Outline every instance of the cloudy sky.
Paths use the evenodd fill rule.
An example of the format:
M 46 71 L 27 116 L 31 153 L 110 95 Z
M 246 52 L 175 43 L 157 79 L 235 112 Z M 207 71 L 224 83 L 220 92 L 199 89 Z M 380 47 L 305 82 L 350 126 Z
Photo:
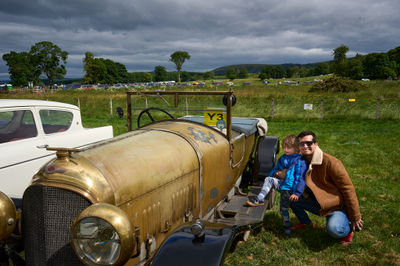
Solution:
M 50 41 L 69 53 L 67 64 L 67 77 L 79 77 L 84 75 L 82 62 L 85 52 L 90 51 L 95 56 L 123 63 L 129 72 L 138 71 L 153 71 L 155 66 L 162 65 L 169 71 L 175 70 L 175 65 L 168 59 L 172 53 L 179 50 L 187 51 L 192 58 L 184 63 L 183 70 L 190 71 L 208 71 L 221 66 L 244 63 L 263 64 L 310 63 L 331 60 L 333 49 L 343 44 L 349 47 L 349 56 L 374 52 L 385 52 L 400 45 L 400 0 L 188 0 L 0 0 L 0 56 L 11 51 L 21 52 L 30 50 L 31 46 L 40 41 Z M 4 61 L 0 58 L 0 79 L 8 78 L 8 68 Z

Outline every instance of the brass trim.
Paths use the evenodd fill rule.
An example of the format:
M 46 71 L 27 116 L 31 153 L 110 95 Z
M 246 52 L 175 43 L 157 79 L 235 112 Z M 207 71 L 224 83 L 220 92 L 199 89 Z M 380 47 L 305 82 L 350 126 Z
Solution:
M 7 195 L 0 191 L 0 241 L 2 241 L 8 238 L 14 230 L 16 226 L 17 222 L 17 217 L 16 208 L 13 202 Z
M 70 154 L 68 158 L 63 156 L 51 161 L 40 170 L 33 178 L 32 185 L 50 186 L 73 191 L 83 196 L 93 203 L 100 202 L 104 202 L 112 204 L 115 204 L 115 195 L 107 179 L 94 164 L 84 157 L 77 154 Z
M 86 218 L 95 217 L 99 218 L 105 221 L 111 225 L 119 235 L 121 247 L 121 251 L 119 257 L 114 265 L 122 265 L 132 257 L 133 253 L 137 247 L 137 237 L 135 233 L 137 231 L 132 225 L 129 218 L 126 213 L 119 208 L 113 205 L 105 203 L 98 203 L 88 207 L 79 214 L 74 221 L 71 227 L 70 233 L 71 245 L 73 248 L 75 253 L 79 253 L 76 249 L 74 243 L 73 232 L 76 225 L 82 220 Z M 93 264 L 88 260 L 83 258 L 83 262 L 86 263 Z

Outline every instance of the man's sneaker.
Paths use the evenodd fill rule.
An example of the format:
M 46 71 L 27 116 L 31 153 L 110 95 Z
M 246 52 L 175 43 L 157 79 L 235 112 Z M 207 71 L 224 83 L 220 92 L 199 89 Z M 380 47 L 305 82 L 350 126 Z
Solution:
M 341 244 L 345 246 L 346 246 L 352 243 L 353 238 L 354 234 L 352 231 L 351 233 L 350 233 L 341 239 Z
M 253 198 L 246 201 L 247 206 L 253 207 L 262 206 L 264 205 L 264 201 L 259 201 L 258 198 Z
M 292 231 L 299 229 L 305 228 L 308 227 L 312 227 L 312 224 L 307 224 L 309 225 L 305 224 L 304 224 L 300 222 L 295 225 L 291 227 L 290 228 L 291 232 Z

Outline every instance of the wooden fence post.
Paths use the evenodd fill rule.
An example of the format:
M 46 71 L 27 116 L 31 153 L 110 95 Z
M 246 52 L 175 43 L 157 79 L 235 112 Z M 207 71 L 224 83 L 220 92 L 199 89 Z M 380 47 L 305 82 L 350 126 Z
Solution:
M 110 117 L 112 117 L 113 113 L 113 107 L 112 100 L 111 96 L 109 101 L 110 113 Z
M 319 119 L 323 120 L 324 113 L 323 110 L 323 98 L 321 98 L 321 118 Z
M 380 96 L 378 96 L 377 99 L 376 114 L 376 119 L 379 120 L 380 118 Z
M 185 101 L 185 105 L 186 115 L 188 115 L 188 102 L 187 97 L 186 95 Z
M 272 98 L 272 104 L 271 115 L 271 119 L 275 118 L 274 117 L 274 108 L 275 102 L 274 104 L 275 100 L 276 99 Z

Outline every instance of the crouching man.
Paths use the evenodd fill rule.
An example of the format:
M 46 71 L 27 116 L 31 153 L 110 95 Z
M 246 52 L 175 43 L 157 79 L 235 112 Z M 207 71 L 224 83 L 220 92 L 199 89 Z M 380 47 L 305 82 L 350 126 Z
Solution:
M 319 148 L 315 134 L 310 131 L 303 131 L 298 136 L 300 151 L 306 161 L 309 165 L 309 169 L 306 175 L 306 188 L 303 194 L 297 202 L 291 202 L 291 208 L 301 222 L 291 228 L 291 231 L 313 225 L 305 210 L 314 214 L 326 217 L 326 227 L 328 234 L 335 238 L 340 238 L 343 245 L 351 244 L 354 230 L 361 230 L 363 226 L 363 222 L 356 193 L 352 182 L 348 174 L 340 160 L 330 155 L 325 153 Z

